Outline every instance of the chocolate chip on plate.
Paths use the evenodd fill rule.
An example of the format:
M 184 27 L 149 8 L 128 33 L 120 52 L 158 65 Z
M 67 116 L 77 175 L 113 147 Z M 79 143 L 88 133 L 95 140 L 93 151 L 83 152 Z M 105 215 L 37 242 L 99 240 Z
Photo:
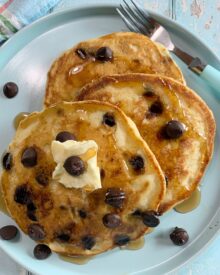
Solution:
M 103 223 L 106 227 L 111 228 L 115 228 L 119 226 L 120 226 L 121 222 L 121 219 L 119 215 L 110 213 L 108 214 L 106 214 L 103 218 Z
M 76 137 L 71 133 L 67 131 L 61 131 L 63 132 L 58 133 L 56 137 L 56 140 L 60 142 L 64 142 L 68 140 L 76 140 Z
M 116 235 L 114 238 L 114 244 L 120 246 L 126 245 L 130 240 L 130 237 L 126 235 Z
M 181 246 L 187 243 L 189 239 L 189 236 L 186 230 L 182 228 L 175 227 L 175 228 L 171 234 L 170 233 L 170 238 L 175 245 Z
M 102 47 L 98 49 L 96 53 L 96 57 L 95 55 L 96 60 L 103 61 L 101 62 L 111 61 L 113 58 L 113 54 L 112 50 L 108 47 Z
M 92 236 L 88 235 L 83 237 L 82 236 L 81 242 L 82 240 L 83 247 L 84 249 L 91 250 L 92 248 L 95 244 L 95 238 Z
M 9 226 L 5 226 L 0 229 L 0 235 L 2 239 L 6 240 L 10 240 L 14 238 L 15 238 L 18 233 L 18 229 L 15 226 L 11 225 L 7 225 Z
M 33 253 L 36 259 L 42 260 L 48 258 L 51 254 L 51 250 L 47 245 L 43 244 L 39 244 L 35 246 Z
M 150 227 L 154 227 L 158 226 L 160 222 L 158 218 L 155 216 L 154 212 L 150 211 L 148 212 L 143 212 L 141 216 L 142 216 L 143 223 L 147 226 Z
M 73 176 L 79 176 L 84 173 L 85 169 L 85 165 L 83 160 L 80 157 L 76 156 L 72 156 L 68 158 L 65 161 L 63 166 L 68 173 Z
M 21 159 L 22 164 L 26 167 L 32 167 L 36 165 L 37 163 L 37 153 L 34 147 L 29 147 L 25 149 L 22 154 Z
M 149 109 L 150 113 L 156 115 L 162 114 L 163 110 L 163 103 L 162 105 L 161 101 L 157 100 L 158 101 L 153 102 Z
M 8 98 L 12 98 L 16 96 L 18 92 L 19 89 L 18 88 L 17 84 L 13 82 L 8 82 L 4 85 L 3 90 L 3 92 L 6 97 Z
M 144 160 L 141 156 L 137 155 L 135 156 L 134 156 L 129 159 L 129 163 L 130 163 L 134 171 L 138 172 L 142 170 L 143 170 L 144 166 Z
M 43 228 L 40 224 L 30 224 L 28 228 L 28 234 L 30 238 L 36 241 L 43 240 L 45 238 L 46 234 Z
M 116 208 L 121 208 L 125 199 L 125 193 L 122 189 L 114 187 L 108 189 L 105 195 L 105 203 L 106 203 Z
M 103 117 L 103 123 L 111 127 L 112 127 L 116 124 L 115 121 L 114 115 L 110 113 L 105 113 Z
M 3 168 L 6 170 L 10 170 L 12 166 L 12 154 L 8 152 L 3 156 L 2 162 Z
M 77 50 L 75 51 L 78 56 L 82 59 L 85 60 L 88 56 L 87 51 L 86 53 L 85 49 L 81 48 L 77 48 L 79 49 L 75 49 Z
M 185 125 L 180 122 L 176 120 L 171 120 L 164 126 L 163 133 L 165 138 L 170 139 L 176 139 L 182 136 L 185 130 Z
M 30 200 L 31 195 L 29 190 L 27 189 L 27 185 L 25 184 L 18 186 L 17 187 L 14 194 L 14 201 L 20 204 L 27 204 Z

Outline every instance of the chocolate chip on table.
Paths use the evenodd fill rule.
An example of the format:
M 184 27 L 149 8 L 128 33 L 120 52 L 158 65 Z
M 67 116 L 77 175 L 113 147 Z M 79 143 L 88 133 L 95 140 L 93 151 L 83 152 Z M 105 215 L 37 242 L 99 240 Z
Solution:
M 3 156 L 2 162 L 3 168 L 6 170 L 10 170 L 12 166 L 12 154 L 8 152 Z
M 28 234 L 30 238 L 36 241 L 43 240 L 45 238 L 46 234 L 43 228 L 40 224 L 30 224 L 28 228 Z
M 83 237 L 82 236 L 81 242 L 82 240 L 82 244 L 84 249 L 91 250 L 92 248 L 95 244 L 95 238 L 92 236 L 88 235 Z
M 103 123 L 111 127 L 115 126 L 116 122 L 115 124 L 115 119 L 113 114 L 109 113 L 105 113 L 103 117 Z
M 63 143 L 64 142 L 68 140 L 76 140 L 76 137 L 71 133 L 67 131 L 61 131 L 63 132 L 58 133 L 56 137 L 56 140 Z
M 29 147 L 25 149 L 22 154 L 21 159 L 22 164 L 26 167 L 32 167 L 36 165 L 37 163 L 37 153 L 34 147 Z
M 15 238 L 18 233 L 18 229 L 15 226 L 11 225 L 7 225 L 9 226 L 5 226 L 0 229 L 0 235 L 2 239 L 6 240 L 10 240 L 14 238 Z
M 3 92 L 6 97 L 8 98 L 12 98 L 16 96 L 18 92 L 19 89 L 18 88 L 17 84 L 13 82 L 8 82 L 4 85 L 3 90 Z
M 75 49 L 77 50 L 75 51 L 78 56 L 82 59 L 84 60 L 87 59 L 88 55 L 86 51 L 84 50 L 86 49 L 81 48 L 77 48 L 79 49 Z
M 189 239 L 189 236 L 186 230 L 182 228 L 175 227 L 175 228 L 171 234 L 170 233 L 170 238 L 175 245 L 181 246 L 187 243 Z
M 125 199 L 125 193 L 122 189 L 114 187 L 108 189 L 105 195 L 105 203 L 106 203 L 116 208 L 121 208 Z
M 48 258 L 51 254 L 51 250 L 47 245 L 43 244 L 39 244 L 35 246 L 33 253 L 36 259 L 42 260 Z
M 68 158 L 65 161 L 63 166 L 68 173 L 73 176 L 79 176 L 85 172 L 85 165 L 83 161 L 80 157 L 76 156 L 72 156 Z
M 121 219 L 119 215 L 110 213 L 108 214 L 106 214 L 103 218 L 103 223 L 106 227 L 111 228 L 115 228 L 119 226 L 120 226 L 121 222 Z
M 113 58 L 113 54 L 112 50 L 108 47 L 102 47 L 98 49 L 95 56 L 96 60 L 103 61 L 101 62 L 111 61 Z
M 134 171 L 138 172 L 142 170 L 143 170 L 144 166 L 144 160 L 141 156 L 137 155 L 132 157 L 129 160 L 129 162 L 132 167 Z
M 185 130 L 185 126 L 180 122 L 176 120 L 171 120 L 164 126 L 163 131 L 163 136 L 167 139 L 176 139 L 182 136 Z
M 154 227 L 158 226 L 160 222 L 158 218 L 155 216 L 155 212 L 150 211 L 148 212 L 143 212 L 141 216 L 144 224 L 149 227 Z
M 25 184 L 18 186 L 17 187 L 14 194 L 14 201 L 20 204 L 27 204 L 30 200 L 31 194 L 29 190 L 27 189 L 27 185 Z
M 57 236 L 56 238 L 63 242 L 68 242 L 70 239 L 70 235 L 63 233 L 58 235 Z
M 162 101 L 156 100 L 158 101 L 153 102 L 149 109 L 150 113 L 156 115 L 162 114 L 163 112 L 163 106 L 161 102 Z
M 79 216 L 84 219 L 85 218 L 87 217 L 87 214 L 85 210 L 80 209 L 78 212 L 79 212 Z
M 116 235 L 114 238 L 114 244 L 120 246 L 126 245 L 130 240 L 130 237 L 126 235 Z

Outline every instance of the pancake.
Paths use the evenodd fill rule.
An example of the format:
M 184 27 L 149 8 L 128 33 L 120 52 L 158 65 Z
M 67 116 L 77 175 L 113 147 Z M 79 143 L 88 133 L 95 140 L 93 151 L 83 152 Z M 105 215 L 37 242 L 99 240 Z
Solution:
M 111 103 L 122 109 L 135 123 L 141 134 L 155 155 L 166 177 L 167 183 L 167 188 L 166 195 L 158 210 L 163 213 L 190 196 L 200 182 L 203 174 L 212 156 L 215 131 L 215 121 L 212 113 L 206 104 L 195 92 L 183 85 L 171 79 L 154 75 L 134 74 L 128 74 L 126 75 L 117 75 L 110 77 L 105 77 L 84 87 L 78 97 L 78 100 L 97 100 Z
M 93 101 L 87 102 L 62 103 L 38 113 L 34 113 L 30 115 L 20 123 L 14 138 L 8 149 L 12 159 L 6 163 L 10 169 L 3 171 L 2 180 L 3 195 L 10 215 L 25 233 L 35 240 L 48 245 L 53 251 L 67 255 L 94 255 L 117 246 L 124 244 L 139 237 L 147 231 L 148 219 L 158 220 L 154 215 L 165 193 L 165 183 L 164 176 L 156 159 L 142 138 L 133 122 L 120 110 L 112 105 Z M 74 134 L 77 142 L 90 140 L 98 144 L 97 162 L 101 175 L 101 187 L 94 190 L 90 188 L 71 188 L 65 186 L 53 176 L 56 164 L 52 154 L 51 143 L 57 138 L 57 134 L 66 130 L 71 138 Z M 94 152 L 94 148 L 80 156 L 86 164 L 84 173 L 89 172 L 88 163 Z M 84 175 L 74 174 L 71 178 L 77 179 L 78 184 Z M 68 140 L 62 144 L 65 144 L 73 141 Z M 91 179 L 87 177 L 85 184 Z M 63 143 L 56 141 L 59 146 Z
M 171 77 L 183 83 L 185 83 L 182 73 L 163 46 L 156 44 L 144 35 L 130 32 L 117 32 L 94 39 L 82 42 L 62 54 L 52 65 L 48 74 L 46 93 L 44 104 L 48 107 L 58 102 L 65 101 L 73 101 L 78 91 L 86 84 L 102 76 L 115 74 L 132 73 L 150 73 L 159 74 Z M 103 47 L 108 47 L 109 49 L 105 51 L 99 49 Z

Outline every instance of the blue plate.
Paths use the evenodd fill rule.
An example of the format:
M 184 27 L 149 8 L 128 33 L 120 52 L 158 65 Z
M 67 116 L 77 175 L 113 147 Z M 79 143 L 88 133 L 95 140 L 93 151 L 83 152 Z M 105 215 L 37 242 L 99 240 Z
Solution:
M 20 241 L 8 242 L 0 240 L 0 247 L 16 261 L 34 273 L 51 275 L 62 274 L 68 275 L 73 274 L 103 274 L 107 275 L 118 274 L 163 274 L 174 269 L 183 264 L 204 248 L 216 234 L 220 227 L 220 207 L 219 203 L 220 191 L 219 177 L 220 157 L 219 135 L 220 123 L 220 116 L 219 99 L 213 90 L 195 75 L 190 72 L 183 63 L 177 61 L 183 72 L 189 86 L 193 88 L 207 103 L 214 112 L 217 124 L 217 132 L 214 155 L 212 162 L 208 169 L 206 174 L 201 183 L 202 195 L 201 203 L 197 209 L 187 214 L 181 214 L 171 211 L 161 218 L 161 224 L 153 233 L 146 237 L 146 244 L 142 249 L 135 251 L 122 250 L 116 249 L 98 256 L 85 265 L 76 265 L 62 261 L 55 253 L 47 260 L 41 261 L 35 260 L 32 253 L 35 243 L 22 233 Z M 109 33 L 126 29 L 121 20 L 116 13 L 114 5 L 94 6 L 78 4 L 78 8 L 71 9 L 47 16 L 21 31 L 0 48 L 0 90 L 6 81 L 13 81 L 17 83 L 20 89 L 19 94 L 13 99 L 6 99 L 1 92 L 0 101 L 0 131 L 1 135 L 0 152 L 2 154 L 14 135 L 13 120 L 18 113 L 25 111 L 30 112 L 41 109 L 48 69 L 55 58 L 68 48 L 80 41 Z M 191 53 L 203 58 L 202 59 L 220 70 L 220 62 L 210 49 L 194 36 L 177 24 L 161 16 L 153 14 L 161 23 L 169 29 L 175 41 L 184 49 Z M 176 226 L 183 227 L 189 232 L 190 240 L 186 246 L 182 247 L 174 246 L 169 239 L 169 231 Z M 0 213 L 0 227 L 14 222 L 8 217 Z

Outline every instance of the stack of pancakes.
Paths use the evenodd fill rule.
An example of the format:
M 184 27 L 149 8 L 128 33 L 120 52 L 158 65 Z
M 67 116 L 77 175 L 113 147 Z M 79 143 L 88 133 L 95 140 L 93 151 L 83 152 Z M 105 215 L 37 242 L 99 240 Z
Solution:
M 24 232 L 36 241 L 47 244 L 53 251 L 67 255 L 94 255 L 117 246 L 123 246 L 145 234 L 149 229 L 159 224 L 158 216 L 189 197 L 198 185 L 212 156 L 215 131 L 215 121 L 212 113 L 204 101 L 193 91 L 186 86 L 182 73 L 163 46 L 156 44 L 143 35 L 125 32 L 112 34 L 80 43 L 55 60 L 49 72 L 45 98 L 45 109 L 39 113 L 33 113 L 21 122 L 14 138 L 8 149 L 2 180 L 3 194 L 8 211 Z M 56 166 L 51 150 L 51 143 L 62 135 L 62 142 L 73 139 L 77 141 L 94 140 L 98 146 L 97 164 L 100 170 L 102 188 L 88 191 L 84 188 L 67 188 L 51 176 Z

